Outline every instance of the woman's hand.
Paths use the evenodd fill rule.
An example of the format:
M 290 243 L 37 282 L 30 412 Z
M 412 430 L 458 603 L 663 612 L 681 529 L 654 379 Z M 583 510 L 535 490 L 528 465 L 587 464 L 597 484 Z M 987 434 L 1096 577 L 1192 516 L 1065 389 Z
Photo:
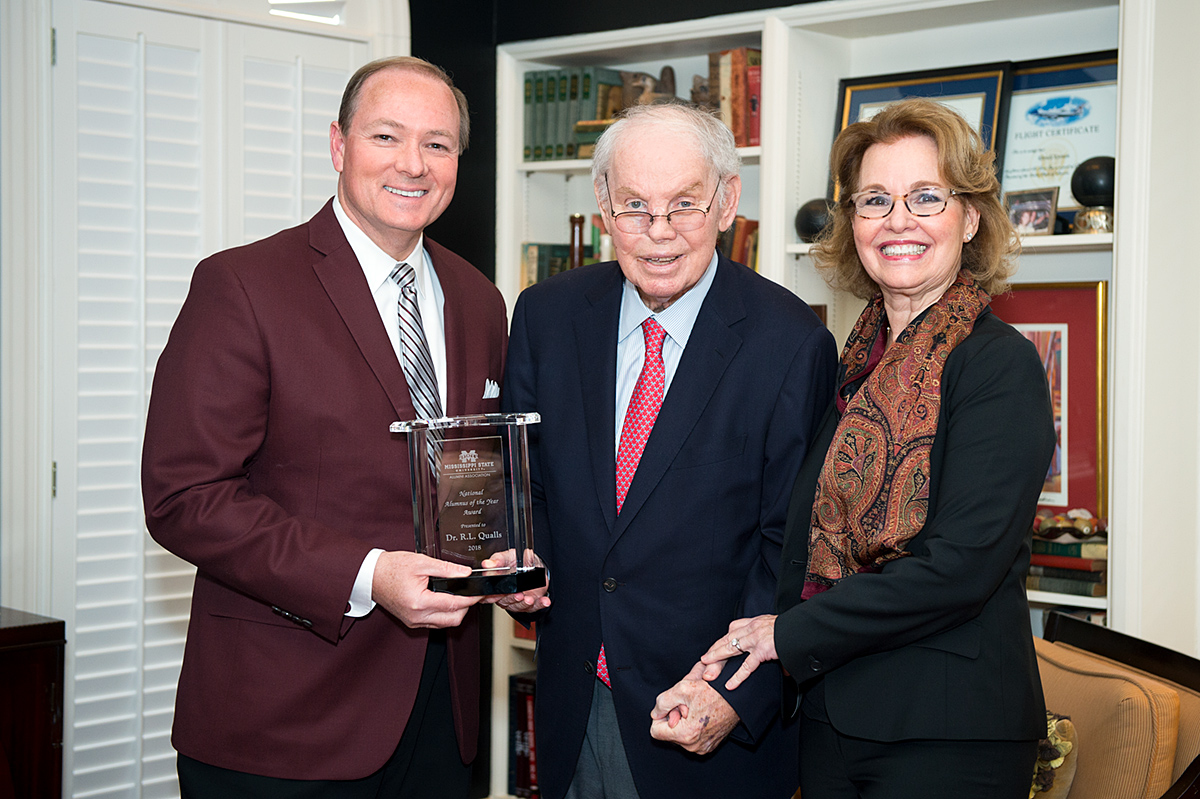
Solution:
M 734 690 L 752 674 L 761 663 L 778 659 L 774 639 L 775 615 L 762 615 L 753 618 L 739 619 L 731 622 L 727 635 L 716 641 L 701 658 L 701 662 L 705 667 L 702 678 L 709 681 L 715 680 L 720 674 L 726 660 L 746 654 L 745 660 L 724 686 L 729 690 Z

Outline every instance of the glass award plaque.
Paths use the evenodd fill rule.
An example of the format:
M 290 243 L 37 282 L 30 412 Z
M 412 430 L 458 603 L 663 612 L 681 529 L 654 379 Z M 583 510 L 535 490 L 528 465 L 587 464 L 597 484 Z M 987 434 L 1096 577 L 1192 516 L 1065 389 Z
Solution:
M 527 425 L 541 422 L 538 413 L 485 414 L 394 422 L 390 427 L 391 433 L 407 433 L 417 553 L 471 567 L 473 574 L 459 578 L 430 578 L 430 590 L 472 596 L 517 593 L 546 585 L 545 567 L 533 552 L 532 517 L 528 464 Z M 484 568 L 481 562 L 497 556 L 507 564 L 500 568 Z

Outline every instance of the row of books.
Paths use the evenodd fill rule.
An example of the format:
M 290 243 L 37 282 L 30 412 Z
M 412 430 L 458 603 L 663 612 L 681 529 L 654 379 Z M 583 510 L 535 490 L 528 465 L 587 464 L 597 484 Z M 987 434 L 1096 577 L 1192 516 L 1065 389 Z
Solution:
M 536 690 L 536 670 L 512 674 L 509 678 L 509 779 L 508 794 L 518 797 L 540 797 L 537 768 L 537 754 L 534 713 Z
M 523 160 L 530 161 L 569 159 L 590 157 L 596 139 L 625 104 L 625 76 L 618 70 L 600 66 L 586 66 L 558 69 L 530 70 L 524 74 L 523 121 L 524 125 Z M 730 128 L 739 147 L 759 146 L 761 139 L 761 49 L 741 47 L 708 53 L 707 102 Z
M 719 236 L 717 246 L 719 251 L 735 262 L 745 264 L 758 272 L 758 251 L 759 225 L 758 221 L 737 215 L 730 227 Z
M 733 131 L 736 145 L 741 147 L 759 146 L 761 142 L 761 86 L 762 58 L 760 49 L 743 47 L 709 53 L 709 70 L 708 83 L 710 104 L 719 111 L 723 121 Z
M 1091 597 L 1103 597 L 1107 595 L 1107 567 L 1108 545 L 1106 539 L 1098 537 L 1067 540 L 1049 540 L 1034 536 L 1031 545 L 1031 564 L 1026 583 L 1027 589 Z
M 533 161 L 580 158 L 575 130 L 576 123 L 585 120 L 609 120 L 621 108 L 623 80 L 619 71 L 603 67 L 586 67 L 527 71 L 524 76 L 524 160 Z
M 570 268 L 570 245 L 565 243 L 549 242 L 522 242 L 520 286 L 523 289 Z M 611 260 L 611 254 L 607 254 L 608 247 L 605 243 L 608 239 L 600 213 L 591 214 L 590 229 L 584 232 L 583 255 L 581 265 L 595 262 L 605 255 Z

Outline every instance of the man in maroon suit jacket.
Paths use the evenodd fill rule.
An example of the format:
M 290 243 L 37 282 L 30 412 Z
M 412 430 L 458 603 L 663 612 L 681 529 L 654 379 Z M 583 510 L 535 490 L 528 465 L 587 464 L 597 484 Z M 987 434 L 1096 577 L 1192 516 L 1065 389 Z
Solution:
M 467 102 L 440 69 L 418 59 L 393 58 L 367 64 L 350 80 L 330 135 L 333 164 L 340 173 L 337 196 L 306 223 L 259 242 L 218 253 L 200 264 L 156 370 L 143 454 L 143 488 L 148 528 L 157 542 L 197 566 L 188 638 L 178 690 L 173 736 L 183 796 L 464 796 L 476 750 L 480 678 L 476 599 L 431 593 L 428 576 L 460 576 L 469 569 L 415 554 L 406 440 L 388 432 L 390 422 L 417 417 L 399 357 L 397 262 L 414 266 L 422 320 L 446 415 L 496 412 L 507 335 L 504 303 L 497 289 L 467 262 L 422 235 L 454 195 L 458 154 L 467 146 Z

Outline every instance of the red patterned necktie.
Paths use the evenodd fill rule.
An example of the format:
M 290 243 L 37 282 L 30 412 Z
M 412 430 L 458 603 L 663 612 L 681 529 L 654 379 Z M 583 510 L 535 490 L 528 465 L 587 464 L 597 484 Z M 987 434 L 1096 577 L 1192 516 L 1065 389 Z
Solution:
M 662 347 L 666 332 L 653 318 L 648 318 L 642 325 L 645 343 L 645 354 L 643 366 L 630 400 L 623 424 L 616 464 L 616 498 L 618 514 L 621 510 L 647 441 L 661 407 L 665 391 L 665 369 L 662 357 Z M 604 648 L 602 644 L 597 663 L 597 676 L 611 688 Z

